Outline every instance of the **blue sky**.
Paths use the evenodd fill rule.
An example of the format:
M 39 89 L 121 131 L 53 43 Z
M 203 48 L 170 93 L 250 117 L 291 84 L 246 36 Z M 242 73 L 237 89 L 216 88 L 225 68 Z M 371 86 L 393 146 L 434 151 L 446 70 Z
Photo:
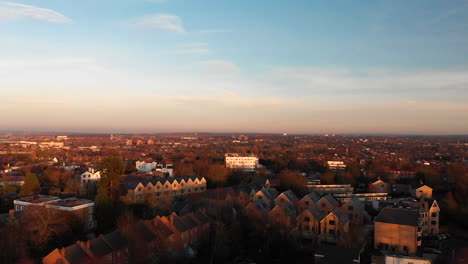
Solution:
M 468 133 L 468 1 L 351 1 L 267 0 L 25 0 L 21 1 L 0 2 L 0 89 L 5 99 L 0 108 L 0 121 L 9 129 L 119 132 L 132 131 L 152 132 L 173 131 L 186 131 L 324 133 L 416 133 L 445 134 Z

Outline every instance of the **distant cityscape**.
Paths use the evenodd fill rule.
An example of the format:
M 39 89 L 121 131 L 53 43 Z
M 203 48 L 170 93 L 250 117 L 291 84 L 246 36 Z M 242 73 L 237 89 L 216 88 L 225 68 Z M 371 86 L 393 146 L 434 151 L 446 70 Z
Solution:
M 256 263 L 283 261 L 285 257 L 311 263 L 463 263 L 467 245 L 466 219 L 468 148 L 468 136 L 440 137 L 367 136 L 260 134 L 241 135 L 189 134 L 150 135 L 146 134 L 80 134 L 52 135 L 2 134 L 0 138 L 1 211 L 0 222 L 2 234 L 19 237 L 12 242 L 2 241 L 3 264 L 29 260 L 47 264 L 72 263 L 155 263 L 177 262 Z

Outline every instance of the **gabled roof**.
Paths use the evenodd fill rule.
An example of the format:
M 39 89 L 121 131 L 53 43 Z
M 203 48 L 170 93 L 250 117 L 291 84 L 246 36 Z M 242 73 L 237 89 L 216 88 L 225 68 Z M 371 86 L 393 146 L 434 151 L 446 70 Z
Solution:
M 104 241 L 108 243 L 109 246 L 115 250 L 118 250 L 124 248 L 128 246 L 128 242 L 127 240 L 119 230 L 116 230 L 112 232 L 104 235 L 103 236 Z
M 156 239 L 156 237 L 152 230 L 144 223 L 144 220 L 140 220 L 135 224 L 135 228 L 137 233 L 141 239 L 147 242 L 148 242 L 152 241 Z
M 286 196 L 289 200 L 290 202 L 294 202 L 293 203 L 298 201 L 298 199 L 296 195 L 291 191 L 293 190 L 286 190 L 288 191 L 284 191 L 282 194 Z
M 191 229 L 189 225 L 182 220 L 182 218 L 176 215 L 171 215 L 172 218 L 173 216 L 173 225 L 177 230 L 178 231 L 182 233 L 186 231 Z
M 315 203 L 319 201 L 320 200 L 320 196 L 316 193 L 314 192 L 312 192 L 304 196 L 301 200 L 305 198 L 307 199 L 308 198 L 314 202 Z
M 197 220 L 203 224 L 209 223 L 210 222 L 210 218 L 204 214 L 198 211 L 196 211 L 198 212 L 194 213 L 194 215 Z
M 91 263 L 92 261 L 91 257 L 88 255 L 78 243 L 77 243 L 65 248 L 65 252 L 64 256 L 68 261 L 71 264 Z
M 332 213 L 339 219 L 339 221 L 343 224 L 349 221 L 349 219 L 347 215 L 339 208 L 335 209 Z
M 376 216 L 375 221 L 376 222 L 404 225 L 411 226 L 418 226 L 419 212 L 416 210 L 407 209 L 399 208 L 390 208 L 386 207 L 388 208 L 383 208 L 381 212 Z
M 316 220 L 321 221 L 325 216 L 324 212 L 319 208 L 316 206 L 311 207 L 313 208 L 307 208 L 306 211 L 310 212 L 314 217 Z
M 353 203 L 355 206 L 362 210 L 365 210 L 365 205 L 356 197 L 352 197 L 345 205 L 349 203 Z
M 163 236 L 164 237 L 168 237 L 174 233 L 167 225 L 158 218 L 156 217 L 157 218 L 153 219 L 152 224 L 156 233 Z
M 334 198 L 332 194 L 328 194 L 324 196 L 319 200 L 319 201 L 323 199 L 325 200 L 334 207 L 337 207 L 338 205 L 338 201 Z
M 114 250 L 100 237 L 93 239 L 89 242 L 89 249 L 92 253 L 95 256 L 99 257 L 104 256 L 111 253 Z

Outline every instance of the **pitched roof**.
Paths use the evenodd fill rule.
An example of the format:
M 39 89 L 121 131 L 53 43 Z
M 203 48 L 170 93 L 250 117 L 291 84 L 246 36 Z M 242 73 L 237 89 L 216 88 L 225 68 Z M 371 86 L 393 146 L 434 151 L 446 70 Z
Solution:
M 376 216 L 375 221 L 376 222 L 388 223 L 395 224 L 411 226 L 418 226 L 418 222 L 419 212 L 416 210 L 407 209 L 399 208 L 387 208 L 389 207 L 382 209 L 382 211 Z
M 307 208 L 306 210 L 311 213 L 314 217 L 316 219 L 319 221 L 321 221 L 325 216 L 324 212 L 319 208 L 316 206 L 311 207 L 313 208 Z
M 157 234 L 159 234 L 163 236 L 164 237 L 168 237 L 174 233 L 169 227 L 158 218 L 155 218 L 152 223 Z
M 327 201 L 329 203 L 334 207 L 337 207 L 338 206 L 338 202 L 334 197 L 332 194 L 328 194 L 324 196 L 319 200 L 323 199 Z
M 291 191 L 293 190 L 286 190 L 288 191 L 284 191 L 282 194 L 286 196 L 289 200 L 289 201 L 294 202 L 298 201 L 298 199 L 296 195 Z
M 77 243 L 65 248 L 65 252 L 64 257 L 72 264 L 91 263 L 92 259 L 91 258 L 83 249 L 78 243 Z
M 156 237 L 152 229 L 151 231 L 142 219 L 135 224 L 135 228 L 137 232 L 137 233 L 141 239 L 148 242 L 156 239 Z
M 107 242 L 109 246 L 113 248 L 114 250 L 118 250 L 124 248 L 128 246 L 128 242 L 127 240 L 119 230 L 116 230 L 112 232 L 104 235 L 103 234 L 103 239 Z
M 349 221 L 349 218 L 348 217 L 340 208 L 336 208 L 333 212 L 334 215 L 339 219 L 341 223 L 345 223 Z
M 89 249 L 93 254 L 95 256 L 99 257 L 104 256 L 112 252 L 114 250 L 100 237 L 99 237 L 90 241 Z
M 336 246 L 328 245 L 322 245 L 315 253 L 315 257 L 320 259 L 319 263 L 336 264 L 351 264 L 355 263 L 354 260 L 358 260 L 360 256 L 360 250 L 355 248 L 348 248 Z M 339 252 L 339 254 L 336 253 Z
M 312 192 L 308 194 L 303 197 L 303 199 L 305 198 L 309 198 L 311 200 L 315 203 L 319 201 L 320 200 L 320 196 L 316 193 L 314 192 Z

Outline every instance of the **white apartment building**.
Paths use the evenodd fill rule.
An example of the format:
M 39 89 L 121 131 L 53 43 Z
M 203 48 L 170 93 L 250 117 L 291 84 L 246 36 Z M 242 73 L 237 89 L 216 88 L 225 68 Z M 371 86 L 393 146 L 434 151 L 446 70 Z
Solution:
M 346 168 L 346 166 L 343 161 L 327 161 L 327 166 L 329 169 L 336 170 L 342 170 Z
M 259 166 L 259 158 L 253 154 L 245 156 L 242 156 L 238 154 L 234 153 L 228 153 L 226 154 L 225 155 L 225 163 L 227 168 L 232 169 L 238 169 L 246 171 L 255 171 Z
M 135 165 L 139 173 L 146 173 L 150 172 L 155 171 L 163 173 L 168 174 L 169 178 L 174 176 L 173 165 L 171 164 L 166 164 L 153 162 L 137 161 Z
M 150 172 L 156 170 L 157 164 L 156 162 L 148 162 L 148 163 L 144 161 L 137 161 L 135 165 L 138 172 L 147 173 L 145 172 Z
M 82 192 L 86 192 L 94 190 L 96 187 L 97 183 L 100 179 L 100 172 L 96 171 L 92 168 L 88 168 L 88 171 L 85 172 L 80 175 L 80 184 L 81 190 Z

